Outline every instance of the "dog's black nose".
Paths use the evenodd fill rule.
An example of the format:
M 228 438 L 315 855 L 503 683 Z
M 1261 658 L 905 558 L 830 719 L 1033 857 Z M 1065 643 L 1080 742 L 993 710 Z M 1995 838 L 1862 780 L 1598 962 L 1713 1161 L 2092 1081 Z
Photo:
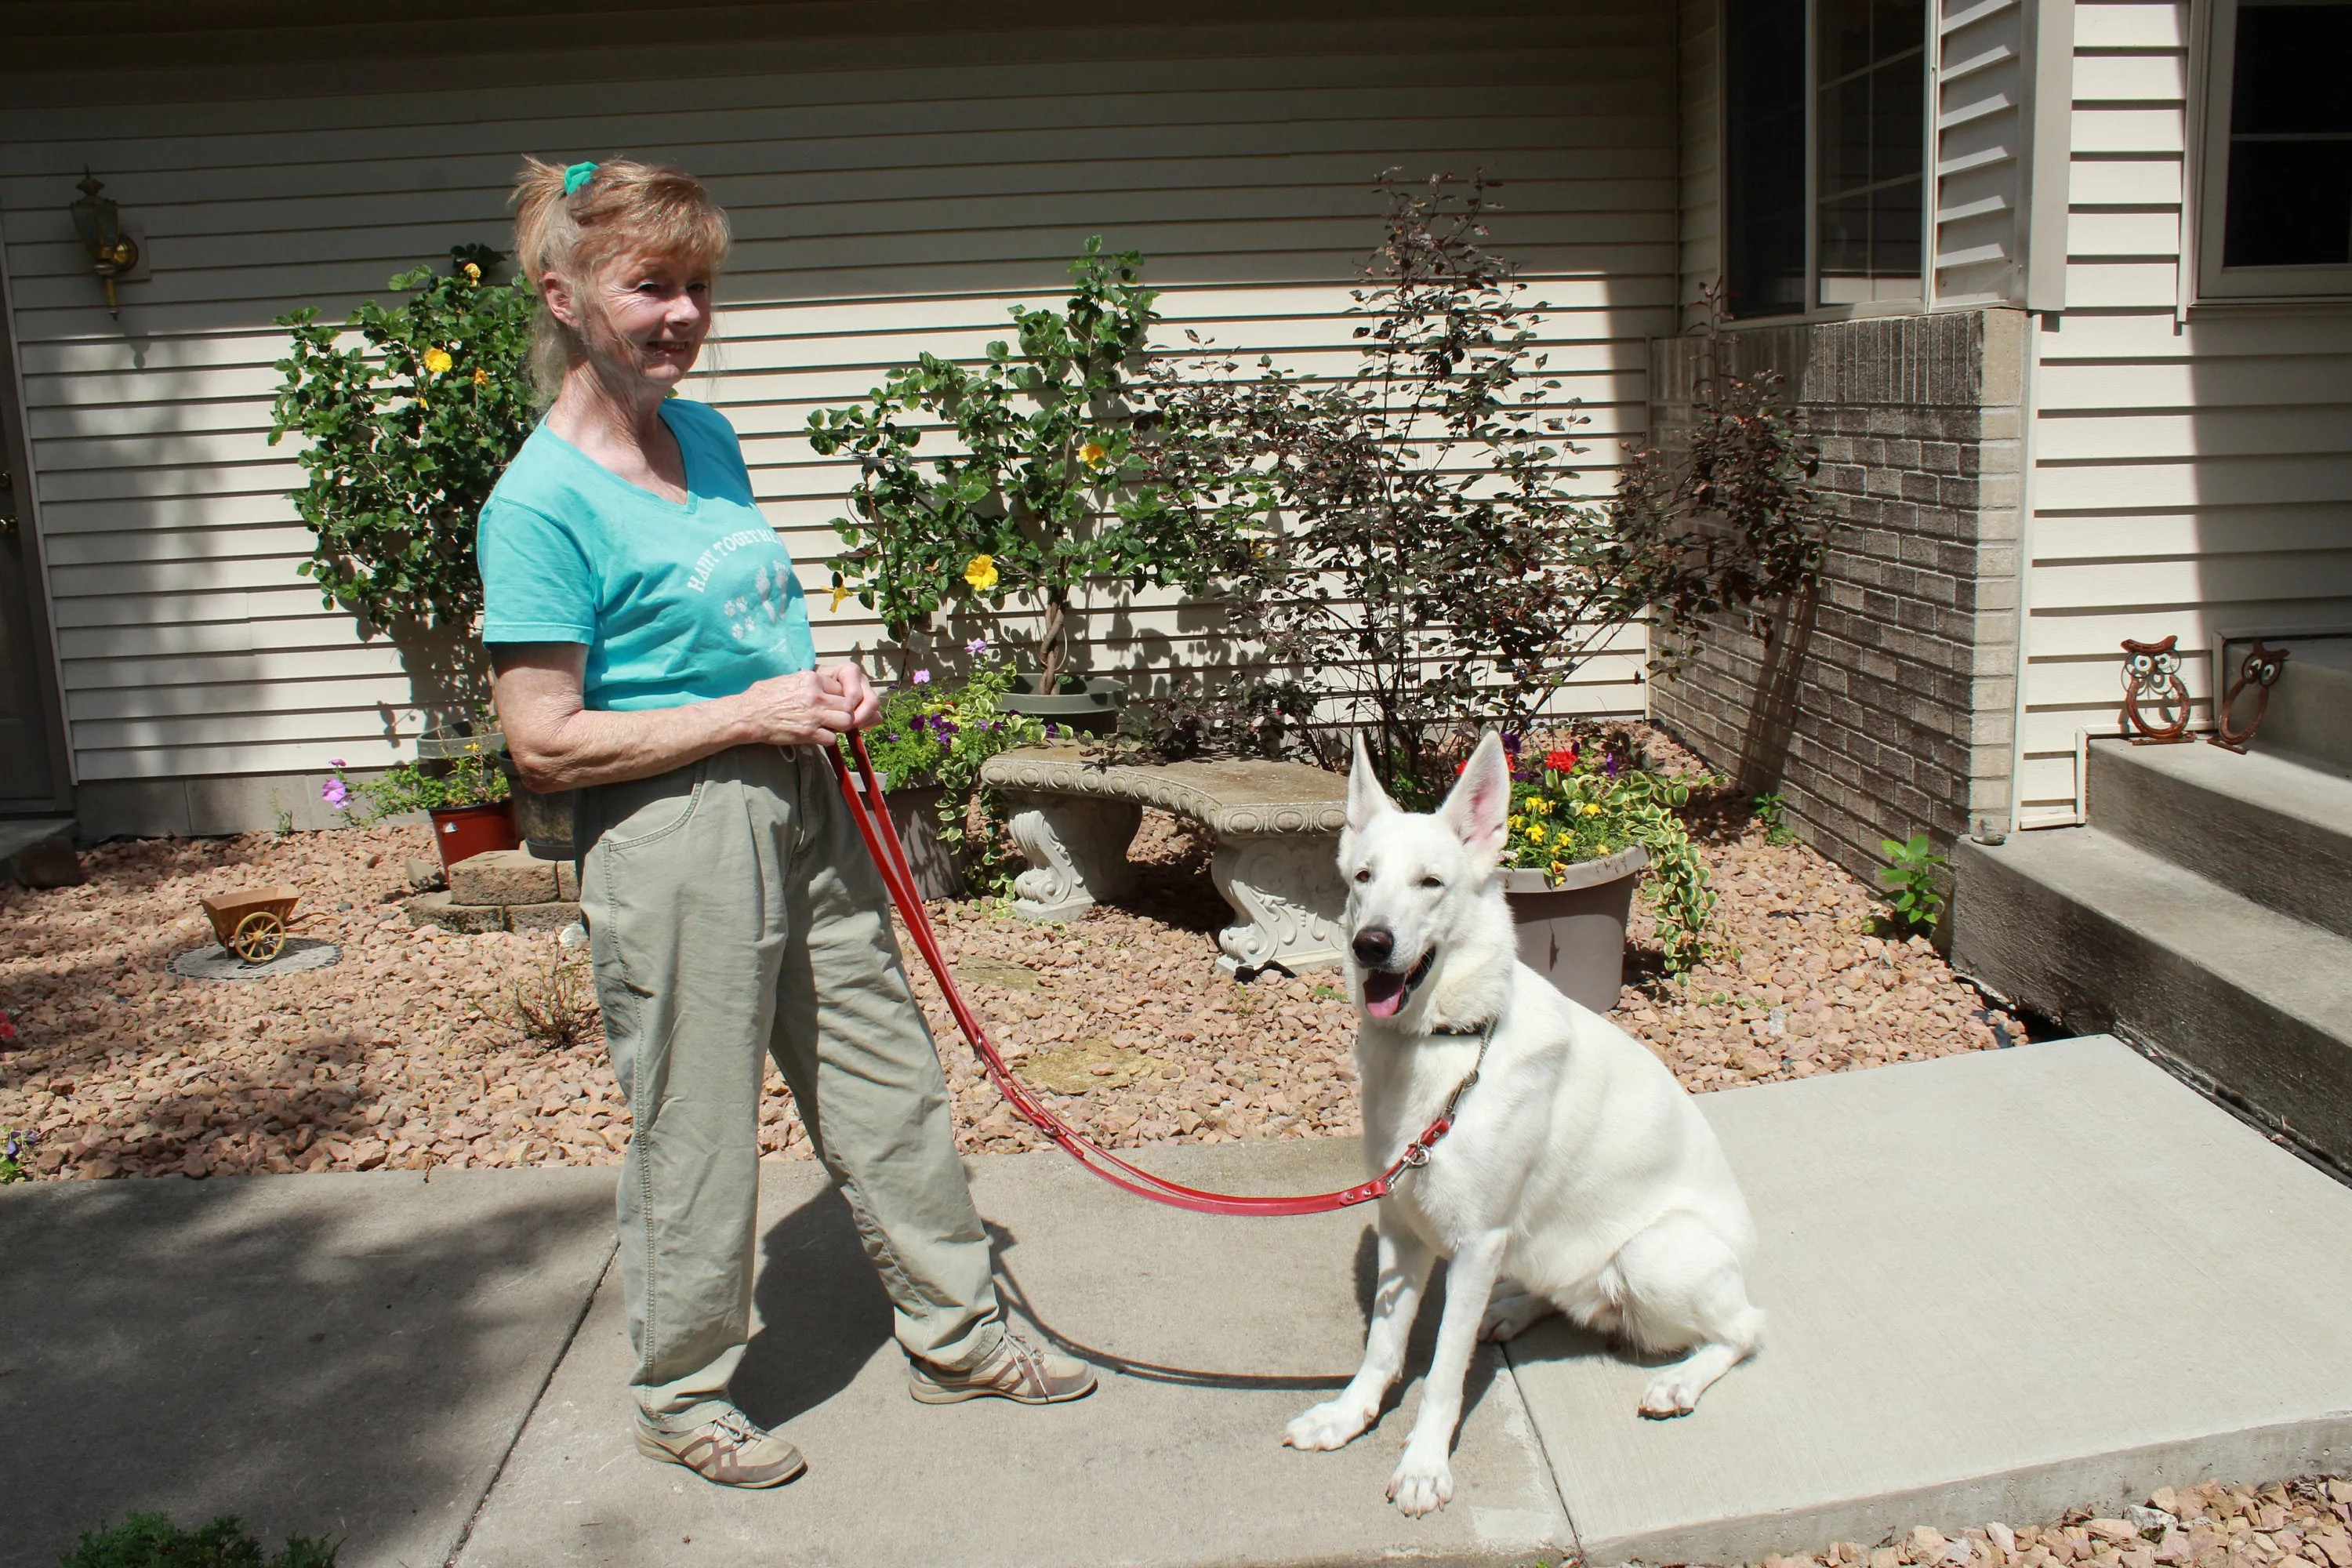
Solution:
M 1394 942 L 1392 933 L 1384 928 L 1372 927 L 1360 931 L 1352 940 L 1351 948 L 1360 963 L 1368 967 L 1376 967 L 1388 962 L 1393 952 Z

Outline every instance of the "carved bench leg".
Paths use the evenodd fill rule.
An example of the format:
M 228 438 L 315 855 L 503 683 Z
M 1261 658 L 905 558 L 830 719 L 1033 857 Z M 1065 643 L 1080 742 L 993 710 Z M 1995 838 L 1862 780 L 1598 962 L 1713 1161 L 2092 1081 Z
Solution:
M 1030 868 L 1014 879 L 1015 913 L 1032 921 L 1061 921 L 1074 918 L 1101 900 L 1123 896 L 1135 887 L 1138 874 L 1126 851 L 1139 826 L 1141 807 L 1136 803 L 1059 795 L 1007 792 L 1009 828 Z
M 1335 863 L 1337 835 L 1305 834 L 1219 841 L 1213 855 L 1212 876 L 1218 889 L 1241 920 L 1220 932 L 1218 969 L 1226 975 L 1244 976 L 1272 964 L 1294 973 L 1340 963 L 1340 919 L 1346 895 Z

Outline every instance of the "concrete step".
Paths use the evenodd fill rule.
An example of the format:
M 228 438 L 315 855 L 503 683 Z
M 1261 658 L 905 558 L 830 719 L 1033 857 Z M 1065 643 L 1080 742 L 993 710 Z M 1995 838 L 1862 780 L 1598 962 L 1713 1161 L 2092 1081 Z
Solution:
M 2095 826 L 2013 835 L 1998 847 L 1962 840 L 1956 847 L 1952 959 L 1964 973 L 2074 1031 L 2122 1031 L 2178 1058 L 2343 1166 L 2352 1167 L 2352 939 L 2248 900 L 2181 866 Z
M 2253 752 L 2282 754 L 2343 774 L 2352 774 L 2352 637 L 2303 638 L 2284 637 L 2276 640 L 2289 650 L 2289 659 L 2272 692 L 2269 708 L 2251 748 Z M 2232 654 L 2241 658 L 2245 650 L 2232 647 Z
M 2091 745 L 2088 795 L 2090 825 L 2273 910 L 2352 937 L 2352 780 L 2274 753 L 2239 754 L 2205 743 L 2138 747 L 2121 741 L 2097 741 Z

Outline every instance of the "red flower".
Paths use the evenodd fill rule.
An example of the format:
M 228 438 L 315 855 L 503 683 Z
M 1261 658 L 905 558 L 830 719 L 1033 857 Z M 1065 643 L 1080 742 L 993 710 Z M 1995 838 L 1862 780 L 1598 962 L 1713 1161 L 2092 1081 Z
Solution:
M 1578 760 L 1578 754 L 1572 748 L 1549 751 L 1545 757 L 1546 766 L 1559 773 L 1567 773 L 1574 768 Z
M 1457 763 L 1455 771 L 1457 777 L 1465 772 L 1467 763 L 1466 760 L 1463 762 Z
M 0 1041 L 15 1039 L 16 1032 L 9 1016 L 5 1011 L 0 1011 Z

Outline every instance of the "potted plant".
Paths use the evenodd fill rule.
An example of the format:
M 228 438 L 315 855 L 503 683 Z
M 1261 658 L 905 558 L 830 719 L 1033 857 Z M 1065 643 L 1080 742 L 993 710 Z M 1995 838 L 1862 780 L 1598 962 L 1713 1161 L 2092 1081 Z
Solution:
M 523 847 L 536 858 L 551 861 L 576 859 L 573 839 L 577 790 L 570 789 L 543 793 L 532 790 L 524 783 L 496 722 L 486 716 L 474 721 L 441 726 L 419 737 L 416 743 L 419 761 L 458 759 L 477 746 L 491 758 L 506 780 L 514 830 Z
M 918 669 L 885 700 L 878 721 L 866 732 L 869 755 L 882 777 L 886 808 L 908 854 L 919 893 L 927 900 L 961 898 L 973 884 L 987 892 L 1000 891 L 1012 871 L 1000 844 L 1003 814 L 978 779 L 981 764 L 1000 752 L 1044 741 L 1060 729 L 1003 706 L 1016 679 L 1008 663 L 988 656 L 984 639 L 974 639 L 965 649 L 982 660 L 961 689 L 945 690 L 928 669 Z M 974 804 L 980 806 L 982 826 L 976 835 L 968 826 Z
M 1517 927 L 1519 956 L 1568 997 L 1598 1013 L 1615 1006 L 1622 982 L 1623 952 L 1634 889 L 1646 868 L 1654 879 L 1656 932 L 1671 969 L 1685 969 L 1699 957 L 1716 895 L 1676 812 L 1688 799 L 1690 786 L 1637 764 L 1621 749 L 1570 746 L 1524 752 L 1515 765 L 1503 882 Z
M 321 786 L 322 797 L 332 809 L 346 812 L 360 825 L 421 810 L 430 818 L 436 847 L 445 870 L 478 854 L 517 847 L 509 783 L 494 752 L 485 739 L 468 739 L 457 744 L 457 754 L 441 759 L 398 763 L 373 781 L 354 782 L 341 759 L 330 762 L 336 773 Z
M 1103 256 L 1097 236 L 1070 267 L 1076 282 L 1063 311 L 1012 307 L 1019 343 L 990 342 L 985 363 L 971 368 L 924 353 L 917 365 L 893 371 L 864 405 L 814 411 L 808 421 L 812 445 L 820 455 L 856 454 L 862 466 L 846 517 L 832 520 L 845 546 L 831 562 L 834 608 L 851 596 L 880 614 L 888 636 L 901 645 L 910 674 L 921 660 L 909 639 L 934 632 L 938 616 L 980 612 L 1002 625 L 1008 599 L 1033 606 L 1039 622 L 1029 646 L 1035 665 L 1001 695 L 1002 707 L 1083 729 L 1108 730 L 1125 689 L 1118 680 L 1072 675 L 1071 620 L 1096 579 L 1201 591 L 1213 574 L 1222 521 L 1199 521 L 1172 507 L 1157 486 L 1144 482 L 1137 417 L 1125 395 L 1131 363 L 1143 353 L 1157 292 L 1139 285 L 1139 253 Z M 958 450 L 918 456 L 921 433 L 903 415 L 948 423 Z

